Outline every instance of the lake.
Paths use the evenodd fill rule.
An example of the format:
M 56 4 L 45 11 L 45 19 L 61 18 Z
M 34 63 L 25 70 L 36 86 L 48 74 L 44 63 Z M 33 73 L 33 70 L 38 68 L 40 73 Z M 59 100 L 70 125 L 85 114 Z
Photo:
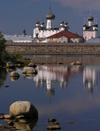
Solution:
M 59 126 L 61 127 L 60 131 L 67 131 L 65 130 L 72 131 L 95 131 L 93 130 L 99 131 L 100 129 L 100 65 L 99 60 L 100 62 L 100 57 L 93 56 L 89 56 L 90 62 L 90 64 L 85 64 L 87 59 L 85 60 L 82 59 L 83 64 L 80 66 L 72 66 L 65 64 L 38 64 L 36 68 L 38 72 L 36 76 L 32 75 L 28 76 L 26 76 L 22 74 L 23 68 L 18 68 L 14 69 L 21 75 L 18 79 L 13 79 L 10 77 L 11 69 L 0 69 L 0 113 L 10 114 L 9 113 L 9 108 L 12 103 L 16 101 L 29 101 L 35 106 L 38 111 L 39 115 L 38 119 L 36 123 L 35 122 L 36 126 L 32 127 L 32 131 L 46 131 L 47 126 L 52 125 L 52 123 L 48 123 L 48 118 L 53 118 L 57 120 L 60 124 Z M 0 124 L 8 125 L 7 124 L 8 121 L 4 120 L 0 120 Z M 21 126 L 20 130 L 26 130 L 24 123 L 23 125 L 19 125 Z M 35 56 L 35 60 L 39 58 Z M 9 85 L 9 87 L 5 87 L 5 85 Z M 96 61 L 94 60 L 96 57 Z M 70 59 L 69 56 L 68 59 Z M 68 56 L 63 56 L 66 57 Z M 78 61 L 78 56 L 77 59 Z

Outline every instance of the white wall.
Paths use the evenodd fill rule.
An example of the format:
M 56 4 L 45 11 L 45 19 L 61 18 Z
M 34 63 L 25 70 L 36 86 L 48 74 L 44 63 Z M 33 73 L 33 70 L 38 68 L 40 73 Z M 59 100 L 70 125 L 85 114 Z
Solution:
M 83 36 L 86 41 L 92 38 L 97 38 L 98 36 L 98 31 L 83 31 Z

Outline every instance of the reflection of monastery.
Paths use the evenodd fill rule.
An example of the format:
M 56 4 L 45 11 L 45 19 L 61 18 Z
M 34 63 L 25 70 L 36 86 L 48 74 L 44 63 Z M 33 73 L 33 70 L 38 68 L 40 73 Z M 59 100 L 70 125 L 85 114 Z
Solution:
M 83 83 L 84 87 L 88 88 L 88 90 L 91 94 L 93 92 L 93 88 L 96 87 L 97 87 L 97 75 L 95 70 L 88 67 L 85 67 L 83 73 Z
M 39 66 L 37 67 L 38 73 L 34 78 L 33 78 L 36 84 L 37 89 L 39 87 L 43 87 L 46 83 L 47 92 L 46 90 L 47 95 L 51 96 L 54 95 L 54 90 L 53 85 L 55 82 L 59 83 L 61 89 L 66 88 L 67 86 L 68 81 L 70 77 L 78 73 L 80 69 L 81 68 L 74 67 L 76 66 L 71 67 L 65 66 Z
M 29 79 L 33 79 L 35 83 L 36 87 L 36 88 L 40 88 L 41 86 L 41 88 L 46 87 L 46 94 L 50 97 L 54 95 L 55 94 L 55 90 L 54 85 L 57 84 L 59 85 L 61 89 L 67 88 L 67 86 L 68 82 L 71 77 L 77 77 L 75 76 L 79 73 L 83 74 L 83 84 L 85 88 L 90 94 L 92 93 L 94 89 L 96 89 L 98 83 L 97 78 L 98 80 L 97 76 L 97 72 L 99 69 L 99 68 L 96 70 L 90 67 L 76 66 L 70 66 L 58 65 L 60 66 L 55 65 L 49 66 L 51 65 L 39 65 L 41 66 L 37 66 L 37 72 L 38 72 L 36 76 L 32 75 L 32 74 L 28 76 L 26 74 L 25 77 L 27 77 Z

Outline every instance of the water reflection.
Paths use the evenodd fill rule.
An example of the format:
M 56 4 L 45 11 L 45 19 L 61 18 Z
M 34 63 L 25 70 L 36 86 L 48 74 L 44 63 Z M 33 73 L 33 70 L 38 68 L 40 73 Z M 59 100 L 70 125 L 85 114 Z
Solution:
M 91 69 L 90 67 L 85 67 L 83 73 L 83 84 L 85 88 L 86 89 L 87 89 L 90 94 L 93 93 L 93 88 L 97 87 L 97 82 L 98 84 L 97 77 L 97 73 L 95 69 Z
M 41 65 L 37 66 L 37 72 L 38 72 L 36 76 L 34 75 L 25 75 L 23 76 L 29 79 L 33 79 L 35 83 L 36 87 L 37 88 L 41 87 L 42 89 L 46 84 L 46 93 L 49 97 L 50 99 L 54 94 L 55 96 L 55 88 L 53 87 L 54 83 L 59 83 L 61 89 L 67 88 L 67 86 L 71 77 L 76 77 L 76 75 L 81 74 L 83 77 L 83 85 L 84 87 L 90 94 L 93 93 L 93 90 L 96 86 L 97 88 L 97 82 L 98 84 L 97 77 L 97 72 L 95 68 L 92 68 L 88 66 L 75 66 L 59 65 Z
M 6 68 L 6 71 L 9 72 L 15 71 L 15 68 Z
M 0 68 L 0 87 L 4 84 L 4 80 L 5 81 L 7 76 L 7 72 L 5 68 Z
M 13 125 L 9 126 L 12 128 L 10 129 L 22 131 L 27 131 L 27 130 L 31 131 L 36 125 L 37 121 L 38 123 L 38 118 L 37 118 L 33 120 L 28 121 L 30 122 L 25 123 L 21 122 L 23 123 L 17 122 L 12 121 L 14 120 L 7 122 L 9 123 L 13 123 Z M 4 120 L 7 121 L 9 120 Z M 8 125 L 9 125 L 10 124 L 8 124 Z M 13 128 L 14 126 L 14 129 Z
M 55 89 L 53 87 L 54 83 L 57 82 L 59 83 L 61 89 L 67 88 L 67 84 L 70 78 L 71 77 L 75 75 L 81 71 L 82 73 L 83 67 L 81 66 L 66 66 L 62 65 L 56 66 L 58 65 L 53 66 L 41 65 L 42 66 L 37 66 L 37 71 L 38 71 L 37 75 L 32 79 L 35 81 L 36 87 L 37 88 L 41 87 L 42 89 L 46 83 L 46 93 L 49 97 L 50 99 L 55 93 Z

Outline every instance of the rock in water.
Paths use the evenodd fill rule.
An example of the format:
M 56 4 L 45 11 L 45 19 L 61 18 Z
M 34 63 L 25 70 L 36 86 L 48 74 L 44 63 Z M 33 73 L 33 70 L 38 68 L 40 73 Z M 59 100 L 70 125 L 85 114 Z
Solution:
M 24 115 L 26 119 L 31 119 L 39 117 L 38 116 L 38 111 L 37 110 L 30 102 L 26 101 L 18 101 L 14 102 L 10 107 L 9 110 L 11 117 L 15 118 L 17 116 Z
M 13 77 L 19 77 L 19 76 L 18 72 L 14 71 L 12 72 L 11 72 L 10 76 Z

